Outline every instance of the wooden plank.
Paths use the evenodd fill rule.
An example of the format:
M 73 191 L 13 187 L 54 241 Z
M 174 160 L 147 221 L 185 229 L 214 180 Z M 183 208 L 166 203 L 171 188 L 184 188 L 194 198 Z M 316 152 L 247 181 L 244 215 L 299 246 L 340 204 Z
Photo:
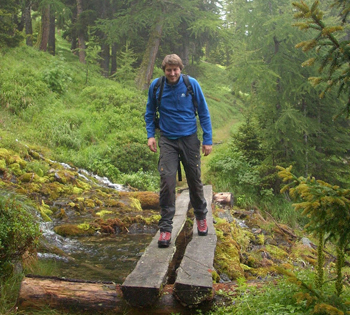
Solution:
M 135 268 L 127 277 L 121 287 L 124 297 L 129 304 L 133 306 L 143 307 L 152 305 L 158 298 L 161 292 L 163 286 L 166 282 L 168 268 L 176 249 L 175 245 L 175 241 L 182 229 L 185 223 L 189 206 L 189 192 L 184 190 L 176 200 L 176 212 L 173 221 L 172 241 L 168 248 L 158 248 L 159 230 L 138 262 Z
M 208 235 L 204 236 L 198 236 L 196 221 L 193 227 L 193 236 L 191 241 L 187 246 L 184 256 L 177 271 L 177 275 L 174 287 L 174 293 L 181 303 L 186 306 L 199 304 L 206 300 L 212 299 L 214 295 L 212 276 L 214 257 L 217 239 L 213 223 L 212 211 L 211 207 L 212 201 L 212 186 L 204 186 L 204 190 L 205 196 L 208 206 L 207 222 L 208 226 Z

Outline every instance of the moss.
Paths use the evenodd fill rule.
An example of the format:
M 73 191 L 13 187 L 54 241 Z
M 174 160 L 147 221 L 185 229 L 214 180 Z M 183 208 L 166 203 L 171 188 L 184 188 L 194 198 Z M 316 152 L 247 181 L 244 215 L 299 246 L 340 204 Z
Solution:
M 51 221 L 50 215 L 54 214 L 53 213 L 48 205 L 42 200 L 42 203 L 40 207 L 39 205 L 39 210 L 42 216 L 45 221 Z
M 265 239 L 265 238 L 264 234 L 260 234 L 258 235 L 257 236 L 257 240 L 258 244 L 263 245 L 264 245 Z
M 249 271 L 247 275 L 247 278 L 250 279 L 249 274 L 253 276 L 253 279 L 257 279 L 255 278 L 258 277 L 263 278 L 272 273 L 275 272 L 275 269 L 272 261 L 266 260 L 269 262 L 265 264 L 268 266 L 266 266 L 257 268 L 253 268 L 250 270 Z
M 219 273 L 223 273 L 227 274 L 230 279 L 236 279 L 243 276 L 244 272 L 241 266 L 240 261 L 239 246 L 236 241 L 232 237 L 232 235 L 226 235 L 222 230 L 216 230 L 217 238 L 218 239 L 217 244 L 214 262 L 215 266 Z
M 28 152 L 30 156 L 36 160 L 40 160 L 40 154 L 32 150 L 29 150 Z
M 151 192 L 136 192 L 130 194 L 140 201 L 142 209 L 147 210 L 145 209 L 149 210 L 150 209 L 157 210 L 160 208 L 159 205 L 159 196 L 157 193 Z
M 95 202 L 91 199 L 86 199 L 85 202 L 86 207 L 93 208 L 95 208 Z
M 2 157 L 0 160 L 0 170 L 5 170 L 6 168 L 6 162 Z
M 161 215 L 157 214 L 158 215 L 153 215 L 147 218 L 144 218 L 145 223 L 148 225 L 154 224 L 158 224 L 159 220 L 161 219 Z
M 19 176 L 22 175 L 23 172 L 19 163 L 13 163 L 8 166 L 8 167 L 15 176 Z
M 82 181 L 78 179 L 76 179 L 76 183 L 77 187 L 81 189 L 83 191 L 89 190 L 91 189 L 91 185 Z
M 84 228 L 80 228 L 78 225 L 70 224 L 62 224 L 64 225 L 56 226 L 54 229 L 55 232 L 60 235 L 66 237 L 71 236 L 75 236 L 92 235 L 95 233 L 95 229 L 92 227 L 90 225 L 88 229 L 83 229 L 87 226 L 83 225 Z
M 112 211 L 104 210 L 103 210 L 99 212 L 96 212 L 96 215 L 102 217 L 100 218 L 104 218 L 106 215 L 114 213 Z
M 83 193 L 83 189 L 79 188 L 75 186 L 73 188 L 73 194 L 78 195 L 82 194 Z
M 67 218 L 68 217 L 64 209 L 60 209 L 56 214 L 55 212 L 55 217 L 61 219 Z
M 139 212 L 143 211 L 142 210 L 141 204 L 139 200 L 135 198 L 130 198 L 130 206 L 135 210 Z
M 65 186 L 57 182 L 53 182 L 55 183 L 48 183 L 42 186 L 42 194 L 49 197 L 49 199 L 54 200 L 56 199 L 65 192 Z
M 317 266 L 317 258 L 315 257 L 307 256 L 305 254 L 303 258 L 310 264 L 314 266 Z
M 3 148 L 0 148 L 0 158 L 3 159 L 7 160 L 9 158 L 10 154 L 10 153 L 7 149 Z
M 41 193 L 39 192 L 43 192 L 42 190 L 42 186 L 39 184 L 35 183 L 31 183 L 25 187 L 27 187 L 27 193 L 30 194 L 34 192 Z
M 242 249 L 242 250 L 246 250 L 250 245 L 250 243 L 255 241 L 255 235 L 249 231 L 247 230 L 240 229 L 236 229 L 235 239 L 240 245 Z
M 287 258 L 289 254 L 286 251 L 279 247 L 272 245 L 266 245 L 265 247 L 267 251 L 271 254 L 271 256 L 277 259 L 283 260 L 283 259 Z
M 22 175 L 19 178 L 20 181 L 23 182 L 29 182 L 33 181 L 35 174 L 36 173 L 26 173 Z
M 212 277 L 212 279 L 214 283 L 219 283 L 220 279 L 220 277 L 218 273 L 214 270 L 211 271 Z
M 318 254 L 317 253 L 314 249 L 309 246 L 308 246 L 301 243 L 294 245 L 291 251 L 291 258 L 296 260 L 300 259 L 305 260 L 305 257 L 309 256 L 313 257 Z

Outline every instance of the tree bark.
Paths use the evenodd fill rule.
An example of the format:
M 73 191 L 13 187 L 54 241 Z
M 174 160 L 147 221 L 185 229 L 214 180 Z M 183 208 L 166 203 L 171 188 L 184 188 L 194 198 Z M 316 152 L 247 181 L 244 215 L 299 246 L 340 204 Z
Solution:
M 164 25 L 165 18 L 165 14 L 162 14 L 150 35 L 147 45 L 140 68 L 140 69 L 135 82 L 137 87 L 142 90 L 147 90 L 149 86 L 153 73 L 156 57 L 158 51 L 163 29 Z
M 108 77 L 109 73 L 110 55 L 110 46 L 106 44 L 101 44 L 101 54 L 100 52 L 101 58 L 102 58 L 100 63 L 102 70 L 102 74 L 104 77 Z
M 55 11 L 51 8 L 50 12 L 49 27 L 49 31 L 48 46 L 48 50 L 51 55 L 55 55 Z
M 31 4 L 32 6 L 31 0 L 26 0 L 25 5 L 24 13 L 25 23 L 26 42 L 26 45 L 29 46 L 33 46 L 33 40 L 32 36 L 33 32 L 32 28 L 31 9 Z
M 117 69 L 117 43 L 113 43 L 111 50 L 111 68 L 110 75 L 112 75 L 116 73 Z
M 185 38 L 182 49 L 182 59 L 184 66 L 190 65 L 189 64 L 189 57 L 190 47 L 190 43 L 188 39 L 189 38 Z
M 110 312 L 114 314 L 121 314 L 140 315 L 146 314 L 150 315 L 157 314 L 177 314 L 188 315 L 193 314 L 193 309 L 184 307 L 173 295 L 173 285 L 165 285 L 159 299 L 149 308 L 137 308 L 129 306 L 123 297 L 120 286 L 113 283 L 103 283 L 69 279 L 51 278 L 27 276 L 23 279 L 21 286 L 17 303 L 19 310 L 47 308 L 69 310 L 88 310 L 91 314 L 103 312 L 103 314 Z M 238 285 L 231 283 L 225 284 L 214 284 L 214 291 L 220 290 L 227 292 L 234 292 Z M 204 311 L 208 311 L 217 303 L 223 303 L 223 296 L 208 303 L 203 303 L 195 308 Z M 261 284 L 248 284 L 248 285 L 261 286 Z
M 84 31 L 82 27 L 83 26 L 79 26 L 78 35 L 78 39 L 79 57 L 79 61 L 82 63 L 86 63 L 86 47 L 84 35 Z M 77 19 L 79 22 L 80 16 L 83 12 L 83 0 L 77 0 Z
M 44 51 L 46 51 L 47 50 L 49 35 L 50 14 L 50 5 L 46 5 L 42 10 L 41 32 L 41 39 L 40 43 L 39 50 Z

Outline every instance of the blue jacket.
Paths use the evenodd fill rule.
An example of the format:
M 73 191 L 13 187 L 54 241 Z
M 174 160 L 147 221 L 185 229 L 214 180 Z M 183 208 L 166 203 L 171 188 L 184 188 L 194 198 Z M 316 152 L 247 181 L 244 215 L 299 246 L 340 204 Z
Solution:
M 169 138 L 177 138 L 190 135 L 197 131 L 197 125 L 194 106 L 191 95 L 186 96 L 187 88 L 181 75 L 178 83 L 174 85 L 170 85 L 165 82 L 159 110 L 160 123 L 160 129 L 163 135 Z M 192 88 L 194 92 L 194 96 L 197 100 L 198 106 L 198 116 L 203 132 L 203 145 L 212 145 L 212 130 L 209 110 L 204 96 L 199 83 L 194 78 L 190 77 L 189 78 Z M 147 135 L 148 138 L 155 137 L 155 129 L 154 120 L 156 108 L 157 98 L 159 94 L 160 88 L 157 89 L 156 97 L 153 96 L 153 88 L 157 81 L 155 79 L 151 84 L 148 93 L 148 98 L 145 116 Z

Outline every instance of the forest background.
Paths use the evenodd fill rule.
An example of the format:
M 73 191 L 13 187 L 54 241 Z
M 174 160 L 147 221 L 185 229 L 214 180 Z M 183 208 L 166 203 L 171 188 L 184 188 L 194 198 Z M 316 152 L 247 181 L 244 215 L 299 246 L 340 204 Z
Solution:
M 296 178 L 313 176 L 317 179 L 347 188 L 349 181 L 348 153 L 349 145 L 349 122 L 346 118 L 347 94 L 331 88 L 337 84 L 347 92 L 347 84 L 327 76 L 321 78 L 317 67 L 308 67 L 321 52 L 314 50 L 307 54 L 294 46 L 308 40 L 316 34 L 312 31 L 301 32 L 295 25 L 294 15 L 299 9 L 288 1 L 233 0 L 229 1 L 121 1 L 5 0 L 0 3 L 0 40 L 1 50 L 0 75 L 1 147 L 16 149 L 18 141 L 32 145 L 40 152 L 56 160 L 89 170 L 112 181 L 142 190 L 157 191 L 159 182 L 156 166 L 158 157 L 147 149 L 143 117 L 150 81 L 161 75 L 160 64 L 165 54 L 176 53 L 184 60 L 185 72 L 199 80 L 209 105 L 214 131 L 214 152 L 208 159 L 204 159 L 204 182 L 213 185 L 214 191 L 229 191 L 234 193 L 236 205 L 248 208 L 254 206 L 267 210 L 278 220 L 294 225 L 307 223 L 309 219 L 294 212 L 289 195 L 279 193 L 283 185 L 276 166 L 287 167 L 292 165 Z M 348 37 L 348 26 L 342 10 L 348 7 L 348 1 L 329 1 L 320 4 L 326 24 L 337 25 L 335 37 L 347 43 Z M 317 46 L 310 44 L 305 50 Z

